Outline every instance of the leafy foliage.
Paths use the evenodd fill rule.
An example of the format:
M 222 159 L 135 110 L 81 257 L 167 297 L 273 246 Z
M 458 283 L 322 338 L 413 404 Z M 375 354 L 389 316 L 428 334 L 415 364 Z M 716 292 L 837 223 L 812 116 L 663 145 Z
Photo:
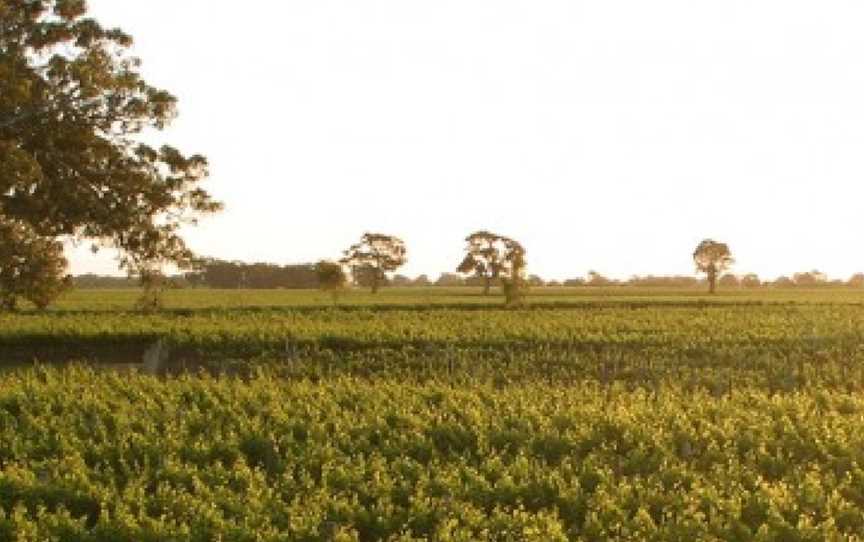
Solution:
M 371 289 L 373 293 L 377 292 L 380 284 L 387 272 L 394 271 L 406 263 L 407 259 L 407 252 L 404 242 L 399 238 L 389 235 L 377 233 L 365 233 L 359 243 L 353 245 L 345 251 L 344 256 L 339 263 L 349 266 L 353 269 L 368 269 L 371 273 Z
M 513 305 L 521 302 L 528 287 L 528 283 L 525 276 L 527 265 L 525 257 L 525 250 L 519 242 L 508 238 L 504 238 L 504 258 L 506 274 L 501 279 L 507 305 Z
M 334 262 L 323 260 L 316 263 L 315 270 L 321 290 L 330 292 L 335 302 L 346 286 L 348 280 L 341 264 Z
M 728 269 L 734 262 L 729 247 L 724 243 L 717 242 L 710 239 L 705 239 L 698 246 L 693 254 L 693 258 L 696 265 L 697 271 L 705 273 L 709 283 L 709 291 L 713 294 L 716 290 L 716 284 L 718 276 L 724 271 Z
M 135 304 L 135 308 L 147 313 L 157 311 L 163 308 L 164 304 L 163 294 L 169 280 L 157 269 L 149 268 L 139 269 L 139 282 L 142 289 L 141 294 Z
M 524 248 L 515 240 L 483 230 L 473 233 L 466 238 L 466 255 L 456 270 L 463 274 L 470 274 L 483 280 L 483 294 L 488 295 L 493 281 L 500 280 L 504 294 L 508 304 L 518 303 L 528 285 L 525 275 L 526 264 Z
M 539 380 L 512 387 L 468 382 L 456 385 L 331 377 L 327 382 L 291 382 L 262 373 L 248 380 L 196 378 L 166 380 L 77 369 L 57 370 L 35 369 L 0 377 L 0 531 L 34 539 L 154 540 L 419 540 L 842 540 L 862 534 L 863 524 L 864 447 L 859 418 L 864 406 L 860 395 L 819 391 L 778 396 L 751 390 L 718 399 L 709 393 L 671 390 L 654 395 L 617 388 L 607 391 L 590 384 L 558 385 Z
M 864 403 L 861 295 L 851 292 L 738 292 L 723 297 L 692 299 L 692 293 L 617 298 L 610 289 L 510 309 L 486 303 L 417 304 L 424 294 L 413 294 L 400 304 L 372 304 L 373 296 L 359 293 L 353 305 L 323 308 L 319 292 L 283 292 L 295 305 L 273 309 L 274 291 L 259 292 L 261 307 L 249 307 L 252 291 L 173 291 L 184 307 L 154 314 L 111 312 L 102 291 L 84 307 L 82 292 L 64 312 L 0 315 L 0 360 L 20 351 L 46 359 L 46 346 L 96 360 L 101 348 L 116 362 L 130 345 L 148 345 L 159 336 L 176 356 L 168 361 L 176 368 L 204 368 L 225 374 L 214 379 L 207 372 L 164 378 L 79 367 L 0 370 L 0 538 L 41 540 L 661 540 L 854 540 L 864 532 L 864 438 L 860 429 Z M 247 306 L 221 309 L 198 304 L 217 295 L 243 297 Z
M 186 274 L 184 278 L 192 284 L 222 289 L 236 289 L 240 288 L 261 289 L 294 288 L 318 288 L 320 285 L 314 264 L 304 264 L 282 265 L 261 262 L 255 263 L 247 263 L 236 261 L 227 261 L 210 258 L 206 258 L 196 264 L 197 270 Z
M 325 290 L 335 290 L 344 288 L 347 283 L 347 277 L 341 265 L 335 262 L 323 260 L 316 264 L 315 269 L 321 288 Z
M 493 281 L 497 280 L 504 269 L 505 264 L 504 247 L 504 238 L 488 231 L 482 230 L 473 233 L 466 238 L 466 256 L 457 268 L 458 272 L 464 274 L 472 274 L 483 279 L 484 283 L 483 295 L 488 295 Z
M 70 279 L 66 274 L 67 262 L 63 254 L 63 247 L 61 243 L 38 236 L 27 224 L 17 220 L 3 219 L 0 214 L 0 309 L 12 310 L 17 307 L 18 297 L 26 299 L 39 308 L 45 308 L 70 286 Z
M 147 85 L 138 72 L 139 61 L 127 54 L 133 39 L 119 29 L 107 29 L 87 16 L 86 2 L 79 0 L 3 0 L 0 4 L 0 217 L 25 224 L 32 232 L 48 241 L 63 236 L 92 240 L 96 246 L 112 246 L 121 250 L 121 265 L 133 271 L 162 262 L 189 264 L 193 256 L 177 232 L 182 225 L 194 222 L 198 214 L 216 211 L 220 206 L 198 185 L 207 175 L 207 160 L 201 155 L 186 156 L 170 145 L 155 149 L 136 140 L 144 128 L 163 129 L 176 115 L 176 99 L 166 91 Z
M 538 376 L 568 383 L 590 380 L 652 389 L 666 381 L 720 390 L 752 384 L 765 389 L 805 389 L 816 385 L 839 386 L 851 391 L 864 381 L 864 351 L 860 348 L 864 317 L 859 305 L 864 298 L 845 292 L 760 291 L 752 294 L 695 299 L 685 290 L 681 296 L 614 297 L 614 292 L 603 290 L 593 296 L 554 297 L 532 293 L 528 303 L 514 309 L 481 302 L 482 296 L 431 294 L 405 289 L 384 294 L 350 293 L 341 307 L 322 306 L 328 299 L 317 292 L 168 290 L 165 312 L 150 315 L 128 312 L 137 292 L 76 292 L 63 298 L 62 312 L 41 314 L 25 313 L 0 317 L 0 359 L 10 361 L 90 359 L 107 362 L 140 361 L 143 350 L 160 337 L 175 354 L 169 362 L 178 369 L 203 366 L 216 369 L 228 363 L 243 372 L 274 363 L 288 376 L 313 378 L 334 370 L 357 376 L 386 375 L 419 380 L 466 373 L 477 379 L 505 378 L 516 382 Z M 280 364 L 288 340 L 294 361 L 288 365 Z M 212 305 L 221 296 L 222 307 Z

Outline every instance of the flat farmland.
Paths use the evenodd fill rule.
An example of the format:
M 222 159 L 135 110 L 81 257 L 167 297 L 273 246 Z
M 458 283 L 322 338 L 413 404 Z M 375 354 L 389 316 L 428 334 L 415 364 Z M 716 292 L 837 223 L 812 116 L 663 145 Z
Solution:
M 861 538 L 864 524 L 864 292 L 844 290 L 730 292 L 708 297 L 703 292 L 628 288 L 534 289 L 522 307 L 512 308 L 473 289 L 386 289 L 376 296 L 351 291 L 337 301 L 315 291 L 168 291 L 166 310 L 152 314 L 133 313 L 134 291 L 74 291 L 53 309 L 0 316 L 0 539 L 161 540 L 840 540 Z M 153 375 L 139 369 L 140 360 L 159 343 L 160 364 Z
M 856 290 L 846 288 L 729 290 L 710 296 L 702 289 L 677 289 L 657 287 L 545 287 L 529 289 L 526 299 L 528 304 L 553 303 L 572 304 L 605 301 L 633 302 L 646 301 L 690 302 L 815 303 L 864 304 L 864 289 Z M 329 294 L 315 290 L 176 289 L 167 291 L 165 297 L 166 309 L 180 309 L 323 306 L 331 306 L 335 303 Z M 353 289 L 340 296 L 336 305 L 346 306 L 431 305 L 500 305 L 502 299 L 495 288 L 489 296 L 483 296 L 480 288 L 462 287 L 386 288 L 374 295 L 363 289 Z M 129 311 L 140 292 L 134 289 L 80 289 L 71 291 L 59 299 L 52 310 L 56 312 L 75 311 Z

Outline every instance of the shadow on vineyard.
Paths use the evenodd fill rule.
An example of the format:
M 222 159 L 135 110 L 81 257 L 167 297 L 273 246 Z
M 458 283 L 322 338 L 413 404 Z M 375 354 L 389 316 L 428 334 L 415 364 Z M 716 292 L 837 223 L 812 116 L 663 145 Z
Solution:
M 848 387 L 860 384 L 861 330 L 864 313 L 857 304 L 816 303 L 796 304 L 766 302 L 676 303 L 650 300 L 639 302 L 542 305 L 516 309 L 478 305 L 425 307 L 410 305 L 223 309 L 176 309 L 153 314 L 76 310 L 48 313 L 24 313 L 5 317 L 0 333 L 0 354 L 7 364 L 84 362 L 113 367 L 140 364 L 148 348 L 158 341 L 165 343 L 163 373 L 174 374 L 205 369 L 210 372 L 247 372 L 257 365 L 297 377 L 325 372 L 368 377 L 402 374 L 407 378 L 447 377 L 463 373 L 473 378 L 546 379 L 564 382 L 591 380 L 603 383 L 699 379 L 710 378 L 744 383 L 780 380 L 780 374 L 801 384 L 827 382 L 842 378 Z
M 557 294 L 546 299 L 541 295 L 529 296 L 526 302 L 510 308 L 499 301 L 490 301 L 484 296 L 477 297 L 483 302 L 451 302 L 449 298 L 458 297 L 448 293 L 445 301 L 436 301 L 417 302 L 417 297 L 402 297 L 403 301 L 396 303 L 392 302 L 393 297 L 380 301 L 351 303 L 351 299 L 335 304 L 325 299 L 317 299 L 315 304 L 299 305 L 273 304 L 259 304 L 252 306 L 203 306 L 194 308 L 184 307 L 168 307 L 161 310 L 164 315 L 178 317 L 216 316 L 226 310 L 238 315 L 247 314 L 251 315 L 286 312 L 300 314 L 332 313 L 423 312 L 448 311 L 474 312 L 499 311 L 535 312 L 564 310 L 575 310 L 628 309 L 635 310 L 651 308 L 722 310 L 733 308 L 770 307 L 786 306 L 791 307 L 828 307 L 839 306 L 864 308 L 864 296 L 853 295 L 848 299 L 837 299 L 836 292 L 827 292 L 834 295 L 773 298 L 765 294 L 748 298 L 730 297 L 707 298 L 703 296 L 678 299 L 666 292 L 664 296 L 651 297 L 635 292 L 628 296 L 594 296 L 581 299 L 577 296 Z M 49 313 L 61 316 L 89 315 L 93 316 L 112 317 L 126 311 L 115 309 L 84 307 L 53 309 Z M 41 311 L 21 310 L 21 314 L 39 315 Z M 200 291 L 199 297 L 207 299 Z

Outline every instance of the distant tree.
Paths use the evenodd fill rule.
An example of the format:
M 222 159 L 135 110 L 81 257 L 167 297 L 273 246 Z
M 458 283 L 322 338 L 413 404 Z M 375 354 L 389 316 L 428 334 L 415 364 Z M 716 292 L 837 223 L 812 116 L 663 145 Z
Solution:
M 192 285 L 223 289 L 249 288 L 258 289 L 274 289 L 278 288 L 295 289 L 308 289 L 320 287 L 314 264 L 306 263 L 281 266 L 277 264 L 261 262 L 251 264 L 237 261 L 232 262 L 213 259 L 207 259 L 199 262 L 197 272 L 185 274 L 186 278 Z
M 779 288 L 792 288 L 796 286 L 793 280 L 786 276 L 780 276 L 772 282 L 772 287 Z
M 632 276 L 627 282 L 628 286 L 641 287 L 654 287 L 677 288 L 687 288 L 699 286 L 700 281 L 692 276 L 660 276 L 649 275 L 645 276 Z
M 282 268 L 278 265 L 270 263 L 260 262 L 242 265 L 244 283 L 243 287 L 253 289 L 273 289 L 285 286 L 284 275 Z
M 16 310 L 19 298 L 26 299 L 41 309 L 47 308 L 64 290 L 72 286 L 71 278 L 66 274 L 67 262 L 63 253 L 63 247 L 60 242 L 37 235 L 25 222 L 12 219 L 4 219 L 0 214 L 0 310 Z
M 404 287 L 412 285 L 412 281 L 409 277 L 400 274 L 396 274 L 390 279 L 390 284 L 395 287 Z
M 282 266 L 279 270 L 277 287 L 283 288 L 304 289 L 316 288 L 320 286 L 317 274 L 315 268 L 315 264 L 303 263 L 305 264 L 294 264 Z
M 184 289 L 189 288 L 193 286 L 184 274 L 165 276 L 165 287 L 173 290 Z
M 527 283 L 529 287 L 542 287 L 546 284 L 544 280 L 539 276 L 535 274 L 531 274 L 527 279 Z
M 164 305 L 164 291 L 168 285 L 166 278 L 159 268 L 138 268 L 137 274 L 142 291 L 135 303 L 135 308 L 144 312 L 153 312 L 162 309 Z
M 435 286 L 447 287 L 464 286 L 464 279 L 458 274 L 443 272 L 435 282 Z
M 73 287 L 79 289 L 97 289 L 101 288 L 110 289 L 132 289 L 140 284 L 133 279 L 127 276 L 102 276 L 94 274 L 85 274 L 73 277 L 72 282 Z M 191 273 L 188 275 L 194 275 L 193 282 L 200 275 Z
M 828 278 L 826 274 L 814 269 L 813 271 L 807 272 L 795 273 L 792 278 L 792 279 L 796 286 L 808 288 L 809 287 L 818 287 L 827 284 Z
M 195 269 L 195 270 L 184 272 L 183 277 L 188 285 L 188 286 L 193 288 L 206 286 L 204 279 L 203 272 L 199 269 Z M 83 282 L 80 281 L 81 277 L 75 277 L 76 286 L 80 286 Z
M 297 264 L 280 266 L 272 263 L 259 262 L 257 263 L 240 265 L 242 281 L 245 288 L 262 289 L 289 288 L 315 288 L 319 286 L 318 279 L 314 264 Z
M 475 276 L 483 281 L 483 295 L 488 295 L 492 284 L 499 276 L 504 268 L 505 260 L 506 238 L 485 230 L 481 230 L 473 233 L 466 238 L 466 255 L 457 268 L 458 273 Z
M 343 259 L 339 262 L 354 268 L 367 266 L 373 270 L 372 275 L 371 288 L 372 294 L 377 293 L 380 284 L 386 277 L 386 273 L 394 271 L 406 263 L 407 252 L 404 242 L 400 239 L 394 236 L 377 233 L 365 233 L 362 237 L 360 242 L 346 250 Z
M 709 239 L 705 239 L 698 246 L 693 254 L 693 258 L 696 265 L 697 271 L 705 273 L 709 286 L 709 292 L 712 294 L 716 292 L 716 286 L 717 278 L 720 274 L 731 266 L 734 262 L 728 245 Z
M 485 278 L 474 275 L 469 275 L 464 277 L 463 281 L 463 285 L 471 287 L 476 287 L 483 288 L 486 283 Z
M 375 287 L 377 282 L 377 288 L 389 286 L 390 282 L 387 277 L 371 265 L 364 265 L 354 266 L 350 268 L 350 272 L 354 285 L 363 288 L 371 288 Z
M 501 277 L 502 286 L 507 304 L 512 305 L 520 303 L 528 287 L 527 281 L 525 278 L 525 273 L 527 266 L 527 262 L 525 258 L 525 250 L 523 246 L 515 240 L 508 238 L 504 238 L 504 265 Z
M 847 285 L 854 288 L 864 288 L 864 273 L 856 273 L 847 281 Z
M 433 285 L 426 274 L 422 274 L 415 278 L 412 284 L 413 286 L 422 287 L 427 287 Z
M 214 259 L 205 259 L 200 265 L 201 282 L 209 287 L 219 289 L 236 289 L 241 287 L 244 279 L 244 270 L 242 262 L 232 262 Z
M 615 281 L 612 280 L 593 270 L 588 271 L 588 277 L 587 284 L 591 286 L 607 286 L 615 284 Z
M 563 286 L 568 287 L 578 287 L 586 285 L 586 280 L 583 278 L 570 278 L 572 279 L 567 279 L 563 281 Z
M 320 289 L 327 291 L 344 288 L 347 283 L 347 276 L 342 266 L 338 263 L 321 259 L 315 266 L 315 271 L 318 281 Z
M 558 287 L 562 286 L 562 282 L 555 280 L 551 280 L 546 282 L 546 286 L 549 287 Z
M 757 274 L 750 273 L 745 275 L 741 278 L 740 283 L 741 287 L 748 289 L 754 289 L 759 288 L 763 285 Z
M 339 295 L 343 292 L 347 284 L 348 279 L 342 265 L 331 261 L 321 260 L 315 266 L 315 273 L 321 290 L 328 292 L 332 295 L 334 302 L 338 300 Z
M 718 283 L 721 286 L 725 288 L 733 288 L 731 289 L 739 288 L 741 284 L 739 279 L 736 275 L 732 274 L 724 274 L 719 278 Z

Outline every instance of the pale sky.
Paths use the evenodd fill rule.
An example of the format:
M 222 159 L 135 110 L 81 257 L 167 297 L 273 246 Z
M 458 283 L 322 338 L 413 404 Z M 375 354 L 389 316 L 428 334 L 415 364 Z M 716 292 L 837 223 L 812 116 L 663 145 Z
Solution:
M 180 118 L 156 140 L 209 156 L 212 174 L 205 186 L 227 206 L 223 213 L 205 219 L 185 236 L 195 251 L 219 258 L 290 263 L 337 257 L 366 230 L 399 235 L 408 245 L 409 262 L 400 272 L 411 275 L 452 271 L 460 261 L 466 234 L 487 228 L 520 240 L 527 249 L 529 272 L 559 279 L 583 275 L 590 269 L 621 279 L 634 274 L 693 274 L 692 250 L 706 236 L 729 243 L 737 262 L 734 272 L 757 272 L 765 278 L 816 268 L 842 279 L 864 268 L 861 211 L 864 189 L 864 2 L 779 0 L 597 0 L 593 1 L 427 0 L 323 0 L 239 2 L 220 0 L 89 0 L 95 18 L 133 34 L 147 80 L 178 95 Z M 108 253 L 93 257 L 84 249 L 73 253 L 73 272 L 113 272 L 117 267 Z

